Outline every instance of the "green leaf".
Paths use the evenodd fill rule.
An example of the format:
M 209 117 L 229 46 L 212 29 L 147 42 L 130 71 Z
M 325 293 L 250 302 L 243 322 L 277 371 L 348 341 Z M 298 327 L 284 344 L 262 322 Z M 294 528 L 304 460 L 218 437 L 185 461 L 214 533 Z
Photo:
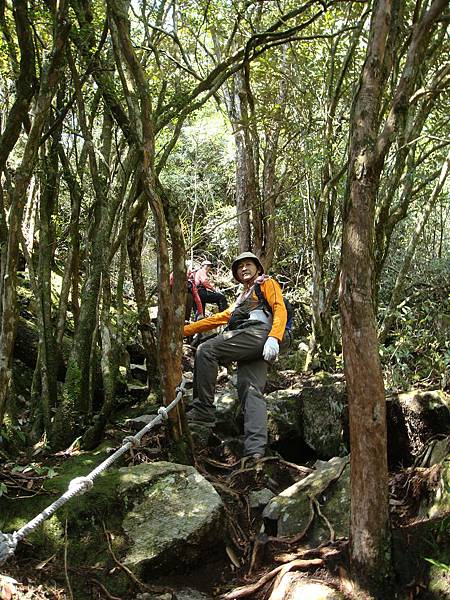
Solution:
M 434 566 L 443 570 L 443 571 L 450 572 L 450 565 L 445 564 L 430 558 L 425 558 L 425 560 Z

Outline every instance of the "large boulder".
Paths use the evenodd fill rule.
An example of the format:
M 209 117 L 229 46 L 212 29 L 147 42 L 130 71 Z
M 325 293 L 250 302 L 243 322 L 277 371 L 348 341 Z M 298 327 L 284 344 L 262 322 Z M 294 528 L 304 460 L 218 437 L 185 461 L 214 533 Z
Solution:
M 419 510 L 419 516 L 427 518 L 444 517 L 449 518 L 450 514 L 450 436 L 440 440 L 435 440 L 428 445 L 430 450 L 426 455 L 423 465 L 430 468 L 430 475 L 433 480 L 427 495 L 422 500 Z
M 302 420 L 304 440 L 308 446 L 312 448 L 320 459 L 326 460 L 336 456 L 345 456 L 348 452 L 348 428 L 347 401 L 345 384 L 342 378 L 327 376 L 323 381 L 305 386 L 302 391 Z
M 450 430 L 450 399 L 443 391 L 439 390 L 422 391 L 416 390 L 394 395 L 387 398 L 388 448 L 389 461 L 391 468 L 400 465 L 407 466 L 412 464 L 426 449 L 431 438 L 441 435 L 447 435 Z
M 129 547 L 123 560 L 124 564 L 144 578 L 148 573 L 172 563 L 187 565 L 196 561 L 201 554 L 215 546 L 223 544 L 222 526 L 223 522 L 223 502 L 211 484 L 202 477 L 193 467 L 166 462 L 143 464 L 120 470 L 120 481 L 118 487 L 118 493 L 125 505 L 126 513 L 122 526 L 129 542 Z
M 302 423 L 301 419 L 302 411 L 302 387 L 290 387 L 292 388 L 278 390 L 266 395 L 267 408 L 268 410 L 268 424 L 269 444 L 274 445 L 289 439 L 297 440 L 302 437 Z
M 275 391 L 267 395 L 267 399 L 269 426 L 269 444 L 279 449 L 283 455 L 283 450 L 294 442 L 303 452 L 309 449 L 310 454 L 322 460 L 327 460 L 335 456 L 343 456 L 348 453 L 348 429 L 347 402 L 344 383 L 341 378 L 328 376 L 318 380 L 310 380 L 306 384 Z M 290 457 L 301 461 L 303 457 L 299 453 L 298 457 Z
M 330 539 L 330 523 L 337 537 L 348 536 L 350 500 L 349 495 L 349 476 L 350 472 L 349 457 L 345 457 L 336 457 L 326 462 L 318 460 L 314 466 L 314 472 L 292 485 L 270 501 L 264 510 L 263 515 L 266 531 L 270 534 L 288 538 L 304 534 L 303 543 L 314 547 Z M 316 500 L 320 505 L 320 511 L 317 510 Z

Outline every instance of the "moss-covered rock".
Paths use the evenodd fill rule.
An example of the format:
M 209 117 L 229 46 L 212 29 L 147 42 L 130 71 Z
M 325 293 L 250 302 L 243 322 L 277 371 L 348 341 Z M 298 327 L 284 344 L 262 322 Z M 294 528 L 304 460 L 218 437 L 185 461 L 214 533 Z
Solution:
M 23 559 L 32 553 L 33 559 L 42 560 L 54 555 L 60 560 L 63 552 L 67 552 L 67 560 L 72 568 L 91 568 L 95 565 L 106 574 L 114 565 L 111 552 L 141 576 L 150 580 L 159 567 L 176 560 L 178 564 L 188 565 L 196 562 L 201 554 L 213 547 L 223 544 L 223 507 L 221 499 L 212 486 L 192 467 L 167 462 L 142 464 L 134 467 L 111 468 L 95 478 L 93 488 L 82 495 L 75 496 L 27 536 L 26 541 L 19 543 L 16 554 Z M 106 458 L 108 450 L 104 447 L 96 452 L 84 452 L 69 458 L 57 468 L 58 474 L 44 484 L 46 495 L 36 495 L 20 502 L 0 496 L 0 530 L 7 534 L 19 530 L 64 493 L 74 478 L 87 475 Z M 107 586 L 121 597 L 127 597 L 128 580 L 119 572 L 108 577 Z M 80 579 L 76 597 L 89 597 Z
M 312 547 L 316 547 L 329 541 L 333 534 L 335 538 L 348 537 L 350 528 L 350 465 L 348 462 L 337 479 L 329 485 L 327 489 L 316 498 L 320 506 L 320 514 L 317 515 L 308 536 Z M 328 523 L 331 524 L 333 531 L 331 531 Z
M 429 577 L 428 590 L 433 596 L 431 597 L 438 599 L 447 600 L 450 596 L 450 564 L 443 564 L 435 563 L 430 567 Z
M 126 512 L 122 525 L 130 544 L 124 559 L 124 563 L 145 578 L 158 569 L 175 561 L 179 564 L 190 564 L 209 548 L 223 543 L 222 525 L 223 521 L 223 505 L 220 497 L 214 489 L 193 467 L 164 462 L 137 465 L 134 467 L 120 470 L 119 496 L 123 502 Z
M 302 387 L 291 388 L 278 390 L 267 395 L 266 399 L 268 412 L 268 425 L 269 443 L 274 444 L 287 437 L 301 437 L 303 433 L 301 417 L 302 413 Z
M 450 401 L 447 395 L 441 390 L 421 391 L 413 390 L 407 393 L 403 393 L 390 399 L 394 403 L 398 403 L 401 409 L 406 428 L 410 453 L 412 457 L 417 457 L 424 449 L 431 438 L 437 435 L 446 435 L 450 429 Z
M 266 525 L 271 532 L 275 530 L 277 535 L 283 537 L 292 537 L 304 532 L 312 525 L 307 541 L 312 547 L 330 538 L 330 532 L 325 520 L 315 509 L 315 501 L 322 505 L 320 511 L 330 522 L 337 536 L 348 536 L 349 520 L 349 457 L 336 457 L 327 462 L 318 461 L 315 466 L 315 471 L 285 490 L 269 502 L 263 513 Z
M 325 460 L 337 456 L 343 456 L 348 452 L 347 441 L 348 436 L 347 431 L 348 426 L 347 403 L 345 385 L 342 380 L 331 378 L 328 374 L 324 374 L 322 383 L 304 387 L 302 391 L 302 419 L 304 440 L 308 446 L 314 449 L 318 457 Z
M 431 487 L 427 496 L 423 498 L 419 510 L 419 516 L 429 518 L 450 515 L 450 436 L 441 440 L 435 440 L 429 444 L 428 450 L 425 454 L 423 461 L 425 467 L 434 467 L 433 471 L 437 474 L 435 485 Z

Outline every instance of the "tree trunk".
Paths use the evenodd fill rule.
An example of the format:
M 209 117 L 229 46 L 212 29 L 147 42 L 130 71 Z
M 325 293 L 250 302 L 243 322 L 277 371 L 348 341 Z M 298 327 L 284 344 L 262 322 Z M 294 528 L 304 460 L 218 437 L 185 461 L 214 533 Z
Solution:
M 68 308 L 70 291 L 72 284 L 78 289 L 79 252 L 80 246 L 79 219 L 80 215 L 82 192 L 75 176 L 71 169 L 70 164 L 63 147 L 59 145 L 58 150 L 64 178 L 70 191 L 71 207 L 70 219 L 68 227 L 69 231 L 69 246 L 67 259 L 65 265 L 62 281 L 59 302 L 56 329 L 56 351 L 61 355 L 64 331 Z M 74 315 L 74 323 L 76 327 L 78 323 L 78 314 L 75 307 L 78 307 L 77 300 L 72 293 L 72 311 Z
M 312 203 L 312 257 L 311 262 L 312 284 L 311 300 L 312 320 L 312 333 L 310 338 L 308 355 L 303 368 L 307 371 L 313 358 L 317 356 L 322 366 L 326 369 L 335 364 L 330 308 L 336 289 L 333 281 L 328 285 L 324 276 L 324 262 L 329 249 L 335 225 L 335 216 L 338 201 L 336 187 L 345 172 L 346 165 L 335 165 L 333 149 L 339 138 L 340 125 L 336 121 L 336 110 L 340 100 L 345 79 L 360 38 L 361 32 L 369 13 L 363 5 L 362 13 L 344 57 L 340 59 L 339 45 L 343 42 L 338 36 L 330 49 L 330 72 L 327 84 L 323 137 L 321 143 L 324 150 L 324 163 L 321 170 L 320 190 L 313 194 Z M 315 187 L 311 183 L 309 190 Z
M 57 151 L 58 139 L 52 139 L 49 154 L 43 160 L 45 174 L 43 178 L 40 197 L 39 232 L 39 250 L 37 278 L 38 282 L 37 290 L 38 294 L 37 300 L 39 304 L 42 321 L 42 325 L 39 329 L 40 340 L 39 357 L 37 368 L 41 369 L 42 381 L 42 399 L 41 406 L 44 430 L 50 432 L 51 410 L 57 405 L 57 358 L 52 313 L 51 270 L 53 255 L 52 251 L 54 240 L 52 228 L 52 221 L 55 210 L 56 200 L 58 189 L 58 156 Z
M 176 395 L 176 386 L 180 383 L 181 369 L 182 327 L 184 322 L 185 290 L 186 273 L 184 244 L 180 224 L 177 219 L 177 209 L 169 197 L 162 197 L 162 188 L 158 189 L 154 163 L 155 155 L 154 122 L 147 77 L 137 57 L 130 38 L 130 29 L 127 14 L 128 4 L 126 0 L 107 0 L 110 23 L 110 29 L 113 41 L 117 64 L 127 100 L 131 121 L 140 140 L 141 160 L 139 178 L 145 195 L 153 214 L 158 248 L 158 290 L 159 294 L 158 317 L 158 350 L 162 392 L 164 404 L 169 404 Z M 170 415 L 172 439 L 178 442 L 182 433 L 181 422 L 177 411 Z M 173 296 L 169 285 L 170 263 L 169 246 L 167 238 L 167 224 L 172 238 L 172 252 L 174 281 Z
M 366 59 L 351 121 L 347 195 L 343 218 L 342 261 L 340 284 L 340 299 L 344 366 L 348 392 L 351 459 L 351 506 L 350 551 L 353 575 L 369 588 L 375 595 L 379 594 L 381 585 L 390 579 L 390 527 L 389 520 L 386 416 L 384 386 L 378 350 L 373 292 L 373 239 L 375 202 L 381 169 L 376 150 L 376 146 L 382 90 L 386 76 L 385 55 L 393 8 L 391 0 L 379 0 L 374 6 Z
M 7 251 L 8 230 L 7 221 L 7 216 L 5 208 L 4 198 L 5 194 L 1 179 L 0 180 L 0 282 L 3 282 L 5 279 L 5 274 Z M 0 293 L 0 315 L 2 314 L 3 310 L 2 304 L 3 300 L 3 294 Z M 0 283 L 0 292 L 2 288 Z
M 128 229 L 127 246 L 131 275 L 134 291 L 134 295 L 137 307 L 139 328 L 146 358 L 147 376 L 149 387 L 153 384 L 156 376 L 156 351 L 155 329 L 151 321 L 142 268 L 142 261 L 141 257 L 143 245 L 144 230 L 147 220 L 148 209 L 144 198 L 139 197 L 137 201 L 140 205 L 140 210 L 135 216 Z
M 62 132 L 62 123 L 54 131 L 49 147 L 48 154 L 43 156 L 43 171 L 39 209 L 39 250 L 37 276 L 37 302 L 40 308 L 41 317 L 39 357 L 36 368 L 40 373 L 42 381 L 42 399 L 39 411 L 42 415 L 43 431 L 50 433 L 52 410 L 57 406 L 57 372 L 58 356 L 56 347 L 55 330 L 52 317 L 52 266 L 54 258 L 53 253 L 55 245 L 55 233 L 53 223 L 53 219 L 56 212 L 59 190 L 59 166 L 58 147 L 60 143 Z M 62 109 L 65 90 L 61 84 L 57 97 L 58 110 Z M 33 429 L 36 438 L 40 429 L 35 425 Z
M 242 101 L 246 99 L 242 94 L 243 81 L 242 72 L 237 72 L 229 83 L 225 84 L 224 91 L 225 103 L 232 128 L 235 145 L 235 200 L 237 219 L 237 228 L 238 246 L 239 252 L 249 251 L 252 247 L 251 228 L 251 205 L 247 193 L 248 180 L 247 171 L 248 165 L 246 144 L 244 126 L 243 120 L 244 120 Z
M 413 91 L 420 63 L 426 49 L 432 25 L 446 5 L 445 0 L 435 0 L 421 22 L 417 23 L 410 39 L 407 58 L 383 129 L 379 134 L 381 101 L 391 64 L 399 7 L 397 0 L 378 0 L 373 8 L 366 58 L 351 118 L 347 191 L 343 214 L 342 262 L 340 286 L 340 301 L 345 374 L 347 382 L 349 408 L 351 460 L 351 511 L 350 554 L 353 574 L 378 598 L 386 598 L 386 581 L 390 573 L 390 543 L 386 433 L 386 412 L 383 379 L 378 351 L 374 304 L 374 227 L 375 205 L 381 171 L 399 119 Z
M 165 403 L 167 404 L 175 397 L 177 386 L 181 383 L 182 375 L 182 345 L 180 337 L 185 318 L 186 292 L 186 284 L 185 244 L 179 214 L 178 206 L 174 198 L 158 183 L 158 192 L 163 201 L 165 214 L 170 234 L 172 249 L 172 258 L 174 278 L 174 283 L 171 291 L 167 271 L 166 275 L 164 294 L 160 292 L 160 307 L 170 295 L 173 325 L 169 335 L 165 340 L 164 332 L 160 332 L 159 341 L 160 357 L 165 359 L 165 364 L 170 364 L 171 368 L 167 373 L 162 372 L 163 388 L 166 392 Z M 183 415 L 181 413 L 182 407 L 180 403 L 171 416 L 171 439 L 178 442 L 177 452 L 179 460 L 184 460 L 185 449 L 178 444 L 181 440 Z
M 41 83 L 35 109 L 33 122 L 23 154 L 22 162 L 16 172 L 14 179 L 14 187 L 11 202 L 8 227 L 8 242 L 5 265 L 5 272 L 2 284 L 2 307 L 0 339 L 0 425 L 3 421 L 11 374 L 10 370 L 16 323 L 16 275 L 21 222 L 28 188 L 37 159 L 41 135 L 48 116 L 49 107 L 57 86 L 63 57 L 63 53 L 69 30 L 68 25 L 64 20 L 65 14 L 61 13 L 57 17 L 55 38 L 52 52 L 47 63 L 43 65 Z
M 109 252 L 105 251 L 102 257 L 102 293 L 98 327 L 101 344 L 101 351 L 100 362 L 103 386 L 103 403 L 100 411 L 95 416 L 94 421 L 83 437 L 83 447 L 92 448 L 98 445 L 106 425 L 115 407 L 116 399 L 116 388 L 118 373 L 118 353 L 116 329 L 111 318 L 112 300 L 110 270 L 112 257 Z M 103 117 L 102 140 L 102 161 L 100 169 L 102 180 L 110 187 L 109 175 L 111 167 L 112 121 L 109 111 L 105 111 Z M 110 191 L 108 204 L 104 206 L 102 227 L 104 231 L 104 240 L 111 240 L 112 224 L 120 201 L 117 196 Z
M 265 131 L 265 142 L 262 175 L 261 203 L 262 213 L 261 218 L 262 236 L 259 243 L 260 249 L 259 255 L 266 269 L 270 269 L 274 260 L 276 248 L 276 224 L 275 213 L 281 187 L 277 177 L 276 169 L 279 156 L 279 143 L 288 97 L 288 70 L 287 47 L 283 45 L 283 53 L 281 65 L 282 78 L 279 83 L 278 97 L 276 101 L 276 108 L 268 126 Z
M 106 199 L 107 183 L 104 170 L 99 169 L 97 159 L 92 142 L 92 135 L 87 123 L 81 85 L 72 55 L 67 51 L 67 56 L 74 84 L 80 125 L 83 136 L 87 143 L 90 173 L 95 195 L 92 211 L 93 216 L 88 236 L 87 274 L 82 293 L 82 302 L 80 308 L 79 322 L 75 334 L 71 353 L 69 358 L 62 400 L 55 416 L 51 443 L 60 448 L 71 442 L 78 431 L 80 415 L 86 418 L 91 408 L 91 381 L 95 380 L 96 370 L 95 334 L 97 323 L 97 312 L 100 292 L 103 257 L 108 254 L 106 250 Z
M 33 33 L 30 16 L 28 15 L 27 0 L 16 0 L 13 4 L 13 11 L 16 28 L 17 39 L 20 49 L 20 65 L 18 77 L 16 84 L 16 97 L 7 118 L 5 126 L 0 138 L 0 174 L 3 170 L 7 160 L 19 137 L 23 123 L 27 120 L 30 103 L 36 89 L 35 60 L 35 53 L 33 41 Z M 4 18 L 4 5 L 2 1 L 2 13 Z

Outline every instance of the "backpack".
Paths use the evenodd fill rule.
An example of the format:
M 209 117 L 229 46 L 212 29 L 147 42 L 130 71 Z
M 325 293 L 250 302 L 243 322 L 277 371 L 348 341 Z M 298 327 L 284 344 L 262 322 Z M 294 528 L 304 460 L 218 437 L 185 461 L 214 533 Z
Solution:
M 280 352 L 286 352 L 291 347 L 293 338 L 292 333 L 294 314 L 294 309 L 291 303 L 284 296 L 283 299 L 286 308 L 287 314 L 287 319 L 286 323 L 285 330 L 282 341 L 280 343 Z M 266 311 L 272 313 L 271 307 L 266 299 L 263 294 L 259 283 L 254 283 L 254 290 L 258 298 L 264 305 Z

